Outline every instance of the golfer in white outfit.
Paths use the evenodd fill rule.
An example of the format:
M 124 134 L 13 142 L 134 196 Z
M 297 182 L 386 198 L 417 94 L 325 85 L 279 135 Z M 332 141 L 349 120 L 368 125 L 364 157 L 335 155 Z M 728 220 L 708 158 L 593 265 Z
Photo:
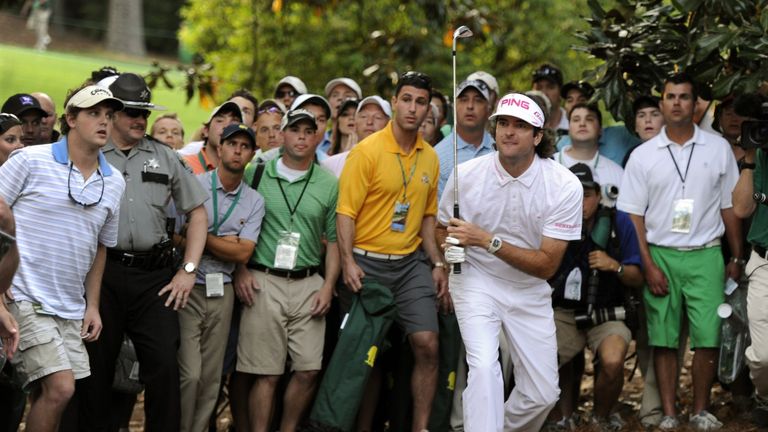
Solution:
M 494 115 L 497 151 L 461 164 L 458 169 L 461 219 L 453 218 L 454 179 L 448 181 L 439 206 L 440 235 L 448 234 L 445 244 L 446 260 L 451 263 L 463 262 L 461 275 L 451 275 L 450 289 L 467 354 L 469 369 L 468 385 L 463 395 L 465 431 L 469 432 L 510 431 L 538 431 L 558 397 L 557 347 L 550 288 L 546 281 L 558 268 L 569 241 L 579 239 L 581 234 L 583 189 L 579 181 L 567 168 L 548 158 L 554 151 L 552 140 L 541 131 L 545 121 L 543 111 L 532 99 L 520 94 L 508 94 L 499 101 Z M 506 403 L 503 399 L 503 383 L 498 360 L 499 336 L 502 326 L 508 336 L 515 376 L 515 387 Z

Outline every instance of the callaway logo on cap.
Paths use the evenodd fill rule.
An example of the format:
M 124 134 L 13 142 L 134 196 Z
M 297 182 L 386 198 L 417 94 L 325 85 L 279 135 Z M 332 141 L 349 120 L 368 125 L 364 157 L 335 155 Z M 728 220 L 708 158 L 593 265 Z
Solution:
M 506 95 L 500 99 L 497 105 L 496 112 L 489 117 L 492 118 L 499 116 L 509 116 L 518 118 L 530 124 L 535 127 L 540 128 L 544 125 L 545 119 L 543 112 L 537 103 L 527 96 L 517 93 L 512 93 Z

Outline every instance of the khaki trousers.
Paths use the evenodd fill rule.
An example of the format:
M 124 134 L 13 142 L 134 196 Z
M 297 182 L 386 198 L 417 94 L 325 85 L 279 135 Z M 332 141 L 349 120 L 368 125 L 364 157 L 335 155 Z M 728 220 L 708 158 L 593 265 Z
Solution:
M 750 275 L 747 299 L 747 309 L 751 344 L 746 350 L 745 356 L 757 394 L 763 397 L 768 397 L 768 313 L 765 313 L 768 309 L 768 262 L 753 251 L 745 269 L 745 274 Z
M 224 284 L 224 297 L 207 298 L 204 285 L 196 284 L 191 292 L 186 307 L 179 310 L 180 344 L 178 358 L 180 374 L 181 408 L 180 431 L 185 432 L 207 432 L 209 419 L 215 408 L 219 390 L 225 352 L 231 322 L 234 297 L 234 291 L 231 284 Z

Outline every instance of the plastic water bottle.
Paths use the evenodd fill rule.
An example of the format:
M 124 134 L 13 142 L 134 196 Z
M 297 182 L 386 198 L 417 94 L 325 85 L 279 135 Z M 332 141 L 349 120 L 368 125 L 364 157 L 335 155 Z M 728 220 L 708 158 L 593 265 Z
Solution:
M 721 382 L 728 384 L 732 383 L 738 376 L 745 366 L 745 349 L 750 343 L 746 306 L 747 286 L 746 282 L 742 282 L 726 299 L 726 303 L 721 304 L 717 310 L 718 316 L 722 319 L 721 328 L 721 342 L 718 371 L 718 376 Z

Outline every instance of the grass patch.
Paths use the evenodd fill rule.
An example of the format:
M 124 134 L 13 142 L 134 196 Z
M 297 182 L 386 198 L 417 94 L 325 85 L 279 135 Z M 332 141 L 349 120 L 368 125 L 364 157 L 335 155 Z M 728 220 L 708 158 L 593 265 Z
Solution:
M 26 48 L 0 44 L 0 106 L 11 95 L 17 93 L 45 92 L 53 98 L 59 115 L 63 112 L 63 103 L 67 90 L 78 86 L 89 77 L 92 71 L 107 65 L 114 66 L 121 72 L 131 72 L 144 75 L 151 69 L 150 59 L 146 63 L 118 61 L 92 55 L 82 55 L 52 51 L 40 52 Z M 209 110 L 201 108 L 196 95 L 189 104 L 186 104 L 186 93 L 183 86 L 185 80 L 182 73 L 174 70 L 169 74 L 170 82 L 176 86 L 173 90 L 166 89 L 163 83 L 153 90 L 152 102 L 167 107 L 168 112 L 177 112 L 185 125 L 186 139 L 208 116 Z M 153 120 L 154 115 L 150 119 L 150 127 Z

